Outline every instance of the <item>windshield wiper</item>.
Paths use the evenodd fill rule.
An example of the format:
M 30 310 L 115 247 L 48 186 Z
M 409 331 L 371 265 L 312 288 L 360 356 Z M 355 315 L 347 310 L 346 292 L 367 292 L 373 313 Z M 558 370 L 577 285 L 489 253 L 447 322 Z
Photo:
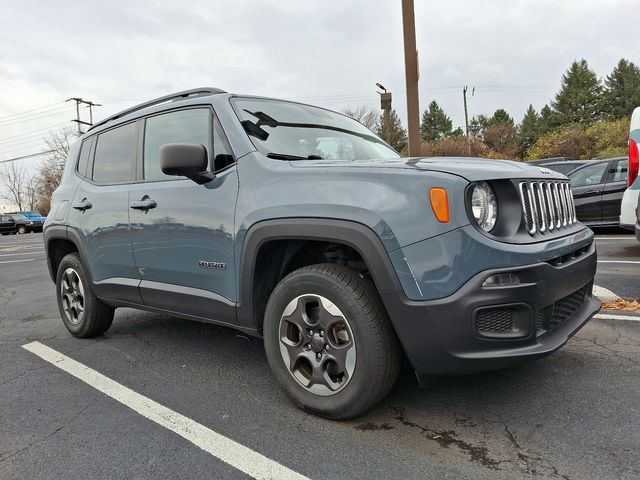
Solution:
M 273 153 L 273 152 L 266 155 L 269 158 L 283 160 L 320 160 L 324 158 L 319 155 L 315 155 L 301 156 L 279 153 Z

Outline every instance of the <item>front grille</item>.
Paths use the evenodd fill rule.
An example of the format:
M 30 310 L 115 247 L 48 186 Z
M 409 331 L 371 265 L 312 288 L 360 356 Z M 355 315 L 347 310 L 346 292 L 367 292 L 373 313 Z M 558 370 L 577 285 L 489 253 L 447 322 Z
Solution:
M 519 193 L 522 205 L 524 220 L 529 235 L 550 233 L 571 226 L 577 222 L 574 203 L 569 182 L 555 181 L 528 181 L 519 183 Z
M 567 321 L 580 307 L 583 303 L 587 293 L 591 287 L 591 283 L 568 295 L 560 299 L 553 304 L 538 311 L 536 324 L 538 336 L 556 329 Z
M 502 333 L 511 332 L 513 329 L 513 310 L 510 308 L 496 308 L 494 309 L 486 309 L 478 313 L 476 320 L 476 327 L 479 333 L 483 334 L 490 333 Z

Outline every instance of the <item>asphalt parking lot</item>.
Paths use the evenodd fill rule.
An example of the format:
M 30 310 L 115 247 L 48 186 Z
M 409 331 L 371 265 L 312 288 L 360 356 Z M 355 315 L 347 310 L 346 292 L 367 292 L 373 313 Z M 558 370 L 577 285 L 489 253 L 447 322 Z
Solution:
M 640 317 L 625 319 L 595 318 L 560 351 L 546 359 L 501 371 L 463 377 L 438 378 L 426 389 L 419 389 L 410 371 L 405 372 L 388 398 L 368 414 L 348 422 L 331 422 L 305 414 L 290 403 L 270 375 L 260 339 L 249 338 L 230 329 L 127 309 L 118 309 L 112 328 L 103 336 L 88 341 L 70 337 L 59 318 L 53 288 L 46 269 L 41 233 L 0 238 L 0 479 L 101 478 L 153 479 L 196 478 L 250 478 L 239 465 L 257 478 L 343 479 L 348 478 L 559 479 L 638 479 L 640 473 Z M 595 283 L 624 298 L 640 298 L 640 245 L 633 236 L 613 230 L 598 232 L 599 266 Z M 214 451 L 233 461 L 221 461 Z M 41 357 L 54 349 L 49 361 Z

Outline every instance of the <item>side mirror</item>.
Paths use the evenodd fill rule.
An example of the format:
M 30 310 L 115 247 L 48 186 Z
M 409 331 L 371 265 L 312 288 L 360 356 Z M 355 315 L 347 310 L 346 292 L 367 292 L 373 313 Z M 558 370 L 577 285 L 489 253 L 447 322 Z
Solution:
M 167 175 L 184 176 L 199 184 L 207 183 L 215 178 L 215 174 L 211 172 L 207 171 L 208 165 L 208 157 L 206 148 L 202 145 L 194 144 L 179 144 L 175 143 L 162 145 L 159 149 L 161 170 Z

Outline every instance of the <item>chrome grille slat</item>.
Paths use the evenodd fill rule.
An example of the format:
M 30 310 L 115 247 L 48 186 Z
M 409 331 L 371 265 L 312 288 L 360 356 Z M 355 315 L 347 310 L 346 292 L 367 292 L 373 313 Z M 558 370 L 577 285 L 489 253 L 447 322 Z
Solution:
M 554 231 L 569 227 L 577 222 L 574 202 L 569 182 L 555 181 L 524 181 L 518 183 L 518 187 L 524 221 L 527 231 L 531 236 L 548 234 Z

